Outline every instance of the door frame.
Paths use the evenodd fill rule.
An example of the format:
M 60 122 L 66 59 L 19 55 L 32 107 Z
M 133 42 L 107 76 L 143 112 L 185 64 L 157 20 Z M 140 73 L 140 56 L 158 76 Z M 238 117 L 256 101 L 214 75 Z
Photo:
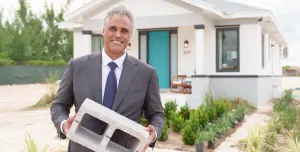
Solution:
M 147 39 L 146 48 L 146 52 L 147 56 L 146 61 L 148 65 L 149 63 L 149 32 L 158 31 L 168 31 L 169 33 L 169 51 L 168 49 L 169 57 L 169 69 L 168 74 L 169 72 L 169 88 L 171 84 L 172 75 L 171 70 L 172 63 L 171 52 L 172 54 L 171 47 L 171 38 L 172 34 L 177 34 L 177 40 L 178 38 L 178 27 L 172 27 L 170 28 L 159 28 L 141 29 L 137 29 L 138 33 L 138 58 L 141 59 L 141 47 L 140 43 L 141 41 L 141 37 L 142 35 L 146 35 Z M 178 61 L 177 63 L 177 69 L 178 67 Z M 177 56 L 177 62 L 178 60 L 178 55 Z M 178 69 L 177 71 L 177 76 L 178 74 Z M 178 49 L 177 52 L 178 53 Z M 178 43 L 177 44 L 178 46 Z

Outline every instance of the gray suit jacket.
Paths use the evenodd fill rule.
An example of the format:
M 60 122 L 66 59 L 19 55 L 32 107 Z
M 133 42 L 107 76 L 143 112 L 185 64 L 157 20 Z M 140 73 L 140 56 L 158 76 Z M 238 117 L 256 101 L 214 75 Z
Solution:
M 157 73 L 153 68 L 142 62 L 127 54 L 123 64 L 123 68 L 120 79 L 116 96 L 112 110 L 138 123 L 140 122 L 141 117 L 143 110 L 149 123 L 154 126 L 157 133 L 158 139 L 161 135 L 164 123 L 164 117 L 162 105 L 160 97 Z M 53 122 L 62 140 L 66 138 L 59 128 L 62 121 L 68 119 L 71 107 L 74 105 L 76 114 L 81 105 L 86 98 L 93 100 L 102 105 L 102 61 L 101 52 L 97 52 L 85 56 L 74 59 L 71 59 L 67 66 L 63 75 L 54 101 L 50 109 L 52 122 Z M 106 126 L 105 124 L 100 122 L 91 116 L 86 116 L 82 125 L 96 133 L 102 135 Z M 133 138 L 120 131 L 116 131 L 111 140 L 118 143 L 127 148 L 130 148 L 134 141 Z M 89 152 L 89 149 L 74 142 L 70 141 L 69 146 L 69 152 Z M 153 143 L 150 147 L 154 147 Z

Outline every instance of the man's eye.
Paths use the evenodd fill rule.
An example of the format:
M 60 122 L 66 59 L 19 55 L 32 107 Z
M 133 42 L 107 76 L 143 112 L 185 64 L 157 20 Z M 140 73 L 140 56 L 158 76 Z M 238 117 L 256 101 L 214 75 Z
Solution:
M 128 33 L 129 31 L 126 29 L 122 29 L 123 34 L 124 33 Z
M 117 29 L 114 27 L 110 27 L 111 32 L 112 31 L 116 31 Z

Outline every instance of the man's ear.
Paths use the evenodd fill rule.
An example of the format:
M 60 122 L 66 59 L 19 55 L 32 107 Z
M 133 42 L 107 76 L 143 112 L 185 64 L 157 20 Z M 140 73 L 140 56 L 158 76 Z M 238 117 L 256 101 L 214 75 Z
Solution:
M 102 31 L 102 36 L 104 36 L 105 28 L 103 26 Z

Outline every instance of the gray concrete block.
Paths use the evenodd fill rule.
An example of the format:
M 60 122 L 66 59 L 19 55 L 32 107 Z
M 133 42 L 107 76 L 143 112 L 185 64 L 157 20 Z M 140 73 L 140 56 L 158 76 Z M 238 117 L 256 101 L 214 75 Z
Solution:
M 102 152 L 106 151 L 111 152 L 138 152 L 142 151 L 148 140 L 149 134 L 145 129 L 145 127 L 117 113 L 89 99 L 86 99 L 81 106 L 74 120 L 68 133 L 67 134 L 67 138 L 88 148 L 96 152 Z M 83 118 L 84 114 L 88 114 L 108 124 L 107 128 L 103 135 L 99 135 L 81 126 L 80 124 Z M 137 141 L 130 150 L 126 149 L 119 145 L 115 143 L 110 141 L 110 139 L 116 129 L 118 129 L 129 134 L 137 139 Z

